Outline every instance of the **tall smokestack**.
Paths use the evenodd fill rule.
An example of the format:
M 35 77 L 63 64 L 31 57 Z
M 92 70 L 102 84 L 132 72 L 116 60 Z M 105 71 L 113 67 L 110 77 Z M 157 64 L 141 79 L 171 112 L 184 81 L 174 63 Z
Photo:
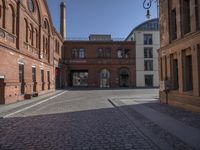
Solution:
M 63 38 L 66 39 L 66 4 L 63 2 L 61 2 L 60 7 L 60 33 Z

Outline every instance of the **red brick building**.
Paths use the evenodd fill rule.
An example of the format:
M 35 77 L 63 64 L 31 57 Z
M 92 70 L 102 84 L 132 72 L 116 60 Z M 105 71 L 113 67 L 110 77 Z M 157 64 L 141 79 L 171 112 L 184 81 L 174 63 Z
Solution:
M 63 48 L 63 60 L 67 66 L 67 71 L 66 78 L 69 86 L 76 87 L 97 87 L 103 88 L 132 87 L 136 87 L 135 56 L 135 42 L 119 41 L 113 41 L 109 35 L 91 35 L 87 41 L 65 41 Z
M 57 33 L 53 26 L 50 14 L 48 8 L 46 0 L 0 0 L 0 103 L 2 104 L 15 102 L 19 100 L 23 100 L 25 98 L 29 98 L 33 93 L 34 95 L 43 94 L 49 92 L 55 89 L 55 82 L 61 80 L 61 65 L 59 64 L 61 57 L 61 48 L 63 43 L 63 39 L 60 34 Z M 58 83 L 62 82 L 57 82 L 57 87 L 62 86 Z
M 160 21 L 161 43 L 161 47 L 158 52 L 159 52 L 159 60 L 160 84 L 161 82 L 160 91 L 160 98 L 161 102 L 191 110 L 200 112 L 200 0 L 160 0 Z M 170 91 L 166 93 L 166 89 Z

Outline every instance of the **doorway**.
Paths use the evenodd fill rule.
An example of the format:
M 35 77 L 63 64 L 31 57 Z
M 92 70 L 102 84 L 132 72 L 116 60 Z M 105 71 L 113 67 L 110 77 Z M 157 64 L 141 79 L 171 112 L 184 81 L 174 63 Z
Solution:
M 100 73 L 100 87 L 102 88 L 106 88 L 110 87 L 109 82 L 110 72 L 106 69 L 102 69 Z
M 153 87 L 153 75 L 145 75 L 145 86 L 148 87 Z
M 48 90 L 50 90 L 50 71 L 47 71 L 47 78 L 48 86 Z
M 84 71 L 80 70 L 81 71 L 72 71 L 71 74 L 71 82 L 73 87 L 87 87 L 88 85 L 88 71 Z
M 129 87 L 129 70 L 125 68 L 121 68 L 123 69 L 120 69 L 119 74 L 119 86 L 122 87 Z
M 19 77 L 20 87 L 20 91 L 21 95 L 23 95 L 25 91 L 25 87 L 24 78 L 24 65 L 23 64 L 19 64 Z
M 34 67 L 32 67 L 32 76 L 33 88 L 33 92 L 36 92 L 36 68 Z
M 5 92 L 5 88 L 4 77 L 1 78 L 0 76 L 0 104 L 4 104 L 5 102 L 5 94 L 4 96 Z

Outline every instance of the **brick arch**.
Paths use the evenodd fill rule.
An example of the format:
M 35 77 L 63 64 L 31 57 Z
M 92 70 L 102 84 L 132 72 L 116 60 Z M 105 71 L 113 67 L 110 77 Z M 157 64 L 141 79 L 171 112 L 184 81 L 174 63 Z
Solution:
M 99 77 L 100 87 L 102 88 L 106 88 L 110 87 L 110 78 L 111 74 L 110 76 L 111 73 L 109 69 L 105 68 L 101 68 L 101 70 L 99 72 Z M 105 75 L 106 74 L 106 76 L 102 76 Z
M 38 16 L 39 24 L 41 24 L 42 19 L 41 15 L 42 17 L 41 13 L 42 14 L 41 8 L 38 2 L 38 0 L 34 0 L 36 7 L 38 11 Z
M 24 19 L 24 23 L 25 33 L 25 40 L 28 44 L 28 35 L 29 31 L 28 33 L 29 28 L 28 21 L 25 17 Z
M 16 14 L 13 4 L 9 3 L 8 4 L 7 9 L 8 7 L 7 12 L 6 18 L 9 18 L 9 22 L 7 19 L 6 23 L 6 27 L 10 33 L 15 34 L 16 20 L 15 18 Z
M 47 29 L 48 33 L 49 36 L 51 33 L 49 21 L 45 15 L 43 23 L 44 24 L 44 28 Z M 45 25 L 45 21 L 46 23 L 46 28 Z
M 119 84 L 120 87 L 129 87 L 130 85 L 130 69 L 126 67 L 122 67 L 118 69 Z

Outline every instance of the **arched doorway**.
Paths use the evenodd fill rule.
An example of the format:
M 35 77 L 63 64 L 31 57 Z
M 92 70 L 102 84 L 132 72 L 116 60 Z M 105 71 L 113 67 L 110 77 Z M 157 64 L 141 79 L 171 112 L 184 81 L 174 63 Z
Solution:
M 119 71 L 119 86 L 122 87 L 129 87 L 129 70 L 125 68 L 121 68 Z
M 102 69 L 100 73 L 100 87 L 102 88 L 106 88 L 110 87 L 109 82 L 110 72 L 106 69 Z

